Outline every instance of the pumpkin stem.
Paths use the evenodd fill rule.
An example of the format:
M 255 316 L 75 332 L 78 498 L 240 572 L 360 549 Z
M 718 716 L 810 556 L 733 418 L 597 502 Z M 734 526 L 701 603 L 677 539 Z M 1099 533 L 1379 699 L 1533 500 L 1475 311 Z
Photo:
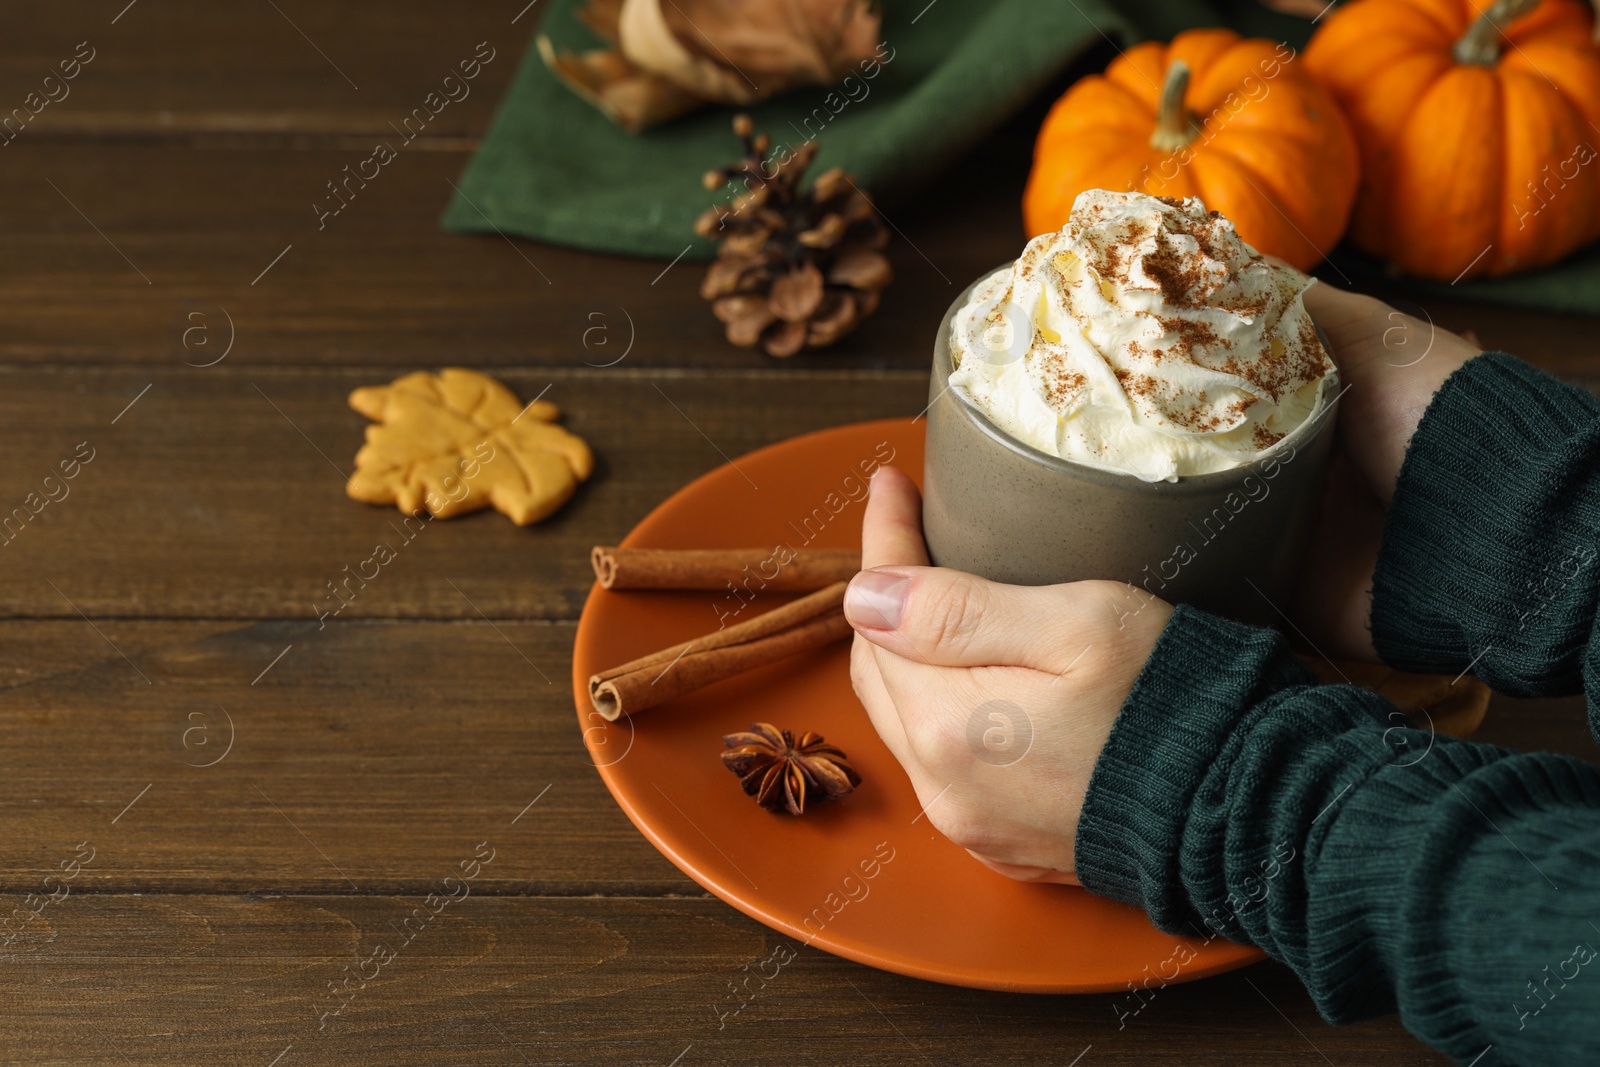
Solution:
M 1199 129 L 1194 117 L 1183 105 L 1190 78 L 1190 70 L 1183 60 L 1174 60 L 1168 65 L 1161 93 L 1156 127 L 1149 141 L 1151 148 L 1164 152 L 1175 152 L 1189 144 Z
M 1453 56 L 1458 63 L 1493 67 L 1500 58 L 1503 48 L 1502 27 L 1533 10 L 1541 0 L 1498 0 L 1484 10 L 1453 46 Z

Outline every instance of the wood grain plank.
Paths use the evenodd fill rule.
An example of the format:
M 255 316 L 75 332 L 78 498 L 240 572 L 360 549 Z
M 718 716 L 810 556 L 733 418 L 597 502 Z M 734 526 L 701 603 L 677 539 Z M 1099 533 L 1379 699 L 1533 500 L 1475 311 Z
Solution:
M 0 886 L 29 893 L 82 840 L 98 853 L 77 884 L 86 889 L 249 891 L 410 892 L 452 873 L 479 841 L 489 840 L 502 854 L 476 886 L 489 893 L 636 893 L 701 895 L 701 890 L 654 851 L 609 798 L 583 745 L 570 684 L 571 624 L 466 622 L 414 625 L 336 620 L 320 631 L 315 623 L 262 623 L 203 636 L 168 633 L 166 642 L 139 647 L 142 623 L 49 623 L 55 674 L 0 691 L 0 750 L 11 754 L 0 782 L 0 825 L 7 826 L 7 846 L 0 855 Z M 745 802 L 730 776 L 730 802 Z M 711 735 L 708 759 L 721 747 Z M 25 624 L 0 624 L 2 635 Z
M 338 621 L 319 632 L 315 623 L 270 622 L 206 632 L 136 621 L 0 623 L 1 668 L 25 656 L 53 664 L 50 674 L 0 690 L 0 750 L 10 754 L 0 785 L 0 825 L 7 827 L 7 846 L 0 854 L 0 891 L 31 893 L 82 840 L 98 853 L 77 884 L 92 891 L 424 893 L 485 839 L 502 853 L 474 890 L 491 894 L 702 894 L 698 887 L 655 852 L 615 806 L 589 761 L 570 690 L 571 623 Z M 1497 702 L 1489 716 L 1493 740 L 1516 747 L 1556 749 L 1595 761 L 1598 752 L 1585 735 L 1581 701 Z M 730 776 L 730 803 L 744 803 Z
M 423 132 L 430 137 L 471 137 L 483 130 L 541 13 L 536 8 L 513 24 L 522 3 L 447 5 L 410 0 L 374 5 L 310 3 L 303 0 L 234 5 L 207 4 L 198 0 L 64 0 L 8 11 L 5 67 L 0 72 L 0 110 L 23 105 L 28 93 L 53 95 L 22 128 L 11 132 L 27 141 L 99 138 L 178 139 L 223 133 L 320 135 L 383 134 L 415 108 L 486 41 L 492 60 L 432 118 Z M 62 83 L 60 63 L 79 54 L 93 56 L 75 77 Z M 47 88 L 42 80 L 51 73 L 57 80 Z
M 588 586 L 587 545 L 620 536 L 663 496 L 728 456 L 809 429 L 919 409 L 932 330 L 953 292 L 1021 246 L 1016 207 L 1035 114 L 910 203 L 891 207 L 897 280 L 880 313 L 838 351 L 782 364 L 728 347 L 696 292 L 699 269 L 439 233 L 435 219 L 539 12 L 511 24 L 522 4 L 242 5 L 112 0 L 44 5 L 9 13 L 0 107 L 19 103 L 81 39 L 95 44 L 96 60 L 5 149 L 0 417 L 10 430 L 0 509 L 6 515 L 85 440 L 97 456 L 16 540 L 0 544 L 0 615 L 45 617 L 0 623 L 0 825 L 0 901 L 9 913 L 86 840 L 96 859 L 0 958 L 8 1024 L 0 1062 L 780 1063 L 1049 1063 L 1442 1064 L 1390 1019 L 1329 1030 L 1285 970 L 1268 966 L 1167 991 L 1120 1027 L 1125 997 L 1020 997 L 928 985 L 805 950 L 747 1009 L 718 1025 L 731 988 L 778 944 L 777 936 L 706 895 L 643 841 L 588 767 L 566 682 L 574 619 Z M 407 547 L 401 567 L 323 630 L 313 620 L 327 580 L 368 554 L 394 514 L 345 501 L 339 482 L 362 433 L 343 398 L 351 387 L 446 363 L 497 368 L 526 397 L 547 386 L 602 456 L 598 477 L 556 521 L 530 532 L 489 514 L 450 524 Z M 480 79 L 323 229 L 312 206 L 481 39 L 500 50 Z M 1574 376 L 1590 375 L 1589 320 L 1440 304 L 1432 318 Z M 467 899 L 447 909 L 333 1019 L 328 988 L 401 924 L 483 840 L 497 850 Z M 1578 702 L 1496 702 L 1486 733 L 1500 742 L 1590 752 Z
M 0 266 L 12 298 L 0 312 L 0 361 L 198 363 L 220 351 L 224 328 L 253 363 L 434 363 L 447 358 L 474 365 L 610 363 L 628 348 L 633 365 L 770 367 L 769 356 L 730 347 L 697 291 L 701 267 L 591 255 L 495 238 L 453 237 L 438 231 L 437 218 L 541 11 L 519 3 L 447 9 L 413 1 L 374 10 L 356 5 L 265 5 L 237 11 L 182 1 L 133 6 L 105 36 L 65 100 L 48 106 L 5 148 L 10 165 L 0 172 L 0 195 L 10 207 Z M 924 366 L 942 307 L 979 271 L 1014 253 L 1022 238 L 1014 191 L 972 201 L 952 217 L 942 192 L 892 213 L 902 237 L 890 252 L 901 281 L 878 315 L 837 350 L 796 360 L 801 366 Z M 6 46 L 17 62 L 0 73 L 0 100 L 22 100 L 75 43 L 109 21 L 99 5 L 70 3 L 27 12 Z M 479 39 L 500 50 L 464 102 L 447 107 L 415 142 L 401 142 L 393 129 Z M 973 159 L 969 178 L 1021 188 L 1031 121 L 1002 158 Z M 372 182 L 345 182 L 381 139 L 400 153 Z M 329 182 L 351 203 L 329 219 L 319 213 L 339 206 Z M 250 284 L 284 248 L 290 250 L 260 282 Z M 336 66 L 363 87 L 353 91 Z
M 916 414 L 925 402 L 926 378 L 918 373 L 642 373 L 621 366 L 602 371 L 513 371 L 501 377 L 527 400 L 545 391 L 598 454 L 597 472 L 565 509 L 542 524 L 522 529 L 492 511 L 434 524 L 402 541 L 400 512 L 347 500 L 343 484 L 368 423 L 345 402 L 352 388 L 387 381 L 412 367 L 365 370 L 278 370 L 225 363 L 213 368 L 0 370 L 0 419 L 12 429 L 7 463 L 0 473 L 0 516 L 13 517 L 0 542 L 0 615 L 313 619 L 338 602 L 329 591 L 384 541 L 399 557 L 349 603 L 340 617 L 575 618 L 593 580 L 587 553 L 595 543 L 614 543 L 677 487 L 748 450 L 804 432 L 859 420 Z M 45 503 L 45 479 L 85 444 L 93 453 L 58 503 Z M 33 493 L 38 516 L 24 523 L 13 514 Z
M 1015 255 L 1024 241 L 1016 205 L 1029 156 L 1024 145 L 970 158 L 918 199 L 887 212 L 898 234 L 889 251 L 897 275 L 877 314 L 836 348 L 783 361 L 729 345 L 698 291 L 702 266 L 596 255 L 501 238 L 445 235 L 436 222 L 467 155 L 407 147 L 365 187 L 349 186 L 339 215 L 320 216 L 341 202 L 327 188 L 373 151 L 364 139 L 333 148 L 181 147 L 159 144 L 62 144 L 18 140 L 6 148 L 8 166 L 0 171 L 0 200 L 9 206 L 0 244 L 0 278 L 10 297 L 0 309 L 0 363 L 206 365 L 227 350 L 230 365 L 401 365 L 540 366 L 720 367 L 756 370 L 926 368 L 942 312 L 965 284 Z M 1486 346 L 1509 349 L 1561 375 L 1596 377 L 1588 319 L 1460 304 L 1401 305 L 1448 329 L 1475 329 Z
M 446 235 L 436 223 L 467 156 L 460 151 L 424 151 L 397 142 L 397 155 L 370 182 L 349 184 L 346 172 L 373 153 L 373 141 L 354 141 L 340 148 L 177 148 L 160 144 L 10 144 L 0 183 L 8 223 L 0 238 L 0 277 L 10 297 L 0 309 L 0 362 L 204 364 L 218 358 L 232 336 L 232 363 L 324 366 L 454 362 L 473 366 L 538 365 L 714 366 L 756 369 L 926 368 L 941 314 L 963 285 L 1019 248 L 1022 234 L 1010 197 L 985 203 L 953 223 L 940 204 L 914 206 L 891 217 L 906 235 L 889 249 L 898 276 L 879 312 L 837 348 L 784 361 L 728 344 L 698 289 L 704 265 L 603 256 L 487 236 Z
M 0 623 L 0 630 L 6 635 L 0 643 L 0 692 L 19 686 L 44 682 L 56 676 L 82 670 L 113 652 L 80 617 L 69 620 L 35 620 L 26 624 Z M 139 655 L 148 649 L 202 639 L 238 628 L 237 623 L 202 620 L 140 620 L 100 620 L 96 625 L 130 656 Z
M 1287 970 L 1272 964 L 1148 994 L 1136 1016 L 1131 995 L 1023 996 L 942 986 L 871 970 L 787 941 L 715 901 L 553 900 L 467 896 L 425 923 L 404 924 L 424 902 L 409 898 L 73 895 L 44 912 L 0 968 L 0 988 L 7 992 L 7 1038 L 0 1062 L 47 1065 L 89 1062 L 388 1063 L 747 1064 L 751 1063 L 970 1064 L 1096 1064 L 1302 1065 L 1354 1062 L 1390 1065 L 1443 1065 L 1390 1017 L 1338 1028 L 1325 1025 Z M 328 986 L 348 980 L 348 994 L 337 997 Z

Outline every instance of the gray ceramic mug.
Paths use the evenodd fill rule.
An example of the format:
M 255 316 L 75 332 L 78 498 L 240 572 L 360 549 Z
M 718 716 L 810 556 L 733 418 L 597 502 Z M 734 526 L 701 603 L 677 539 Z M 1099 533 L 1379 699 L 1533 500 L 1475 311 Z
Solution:
M 927 424 L 923 516 L 932 562 L 1010 584 L 1040 585 L 1091 579 L 1128 582 L 1168 601 L 1185 603 L 1254 624 L 1282 621 L 1332 446 L 1339 383 L 1336 371 L 1324 381 L 1322 409 L 1256 460 L 1232 470 L 1151 483 L 1129 475 L 1087 467 L 1044 453 L 1009 436 L 947 381 L 953 369 L 949 339 L 952 320 L 978 283 L 974 283 L 951 304 L 935 342 Z

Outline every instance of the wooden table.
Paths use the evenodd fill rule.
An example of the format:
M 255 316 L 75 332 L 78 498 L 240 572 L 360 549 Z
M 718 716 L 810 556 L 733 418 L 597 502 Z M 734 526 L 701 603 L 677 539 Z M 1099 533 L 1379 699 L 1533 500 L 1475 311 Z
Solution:
M 0 149 L 2 512 L 23 504 L 63 458 L 93 450 L 76 480 L 0 547 L 1 892 L 7 913 L 89 849 L 67 896 L 41 910 L 0 964 L 0 1058 L 9 1063 L 233 1063 L 1025 1064 L 1442 1063 L 1389 1017 L 1335 1030 L 1322 1023 L 1288 971 L 1271 964 L 1168 990 L 1120 1030 L 1111 997 L 1014 996 L 920 983 L 802 948 L 781 983 L 721 1028 L 713 1010 L 741 969 L 777 946 L 779 936 L 708 895 L 649 846 L 614 805 L 584 756 L 567 681 L 574 626 L 590 584 L 587 546 L 616 540 L 671 491 L 730 456 L 804 431 L 920 409 L 932 326 L 961 284 L 1013 254 L 1021 237 L 1015 206 L 1036 109 L 913 202 L 893 206 L 895 281 L 878 315 L 838 350 L 784 362 L 729 347 L 696 292 L 700 269 L 441 232 L 435 222 L 539 15 L 514 0 L 461 10 L 412 0 L 343 11 L 301 0 L 220 5 L 181 0 L 30 5 L 7 14 L 0 112 L 21 104 L 59 61 L 94 50 L 65 99 L 50 104 Z M 365 424 L 344 402 L 351 388 L 450 363 L 491 370 L 525 397 L 547 390 L 599 456 L 598 474 L 556 518 L 529 531 L 485 513 L 417 538 L 335 621 L 316 623 L 327 585 L 387 535 L 394 512 L 350 503 L 341 488 Z M 481 40 L 498 52 L 472 89 L 320 231 L 311 205 Z M 1593 322 L 1438 303 L 1431 316 L 1571 376 L 1586 376 Z M 358 948 L 403 919 L 483 844 L 495 854 L 473 885 L 335 1018 L 322 1019 Z M 1498 702 L 1485 737 L 1592 756 L 1579 702 Z

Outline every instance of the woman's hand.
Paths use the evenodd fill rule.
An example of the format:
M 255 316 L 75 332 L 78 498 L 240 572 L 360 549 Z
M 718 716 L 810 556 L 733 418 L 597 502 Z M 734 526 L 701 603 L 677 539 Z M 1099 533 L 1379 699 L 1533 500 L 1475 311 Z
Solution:
M 1018 879 L 1075 883 L 1073 843 L 1089 780 L 1113 723 L 1171 612 L 1171 606 L 1128 585 L 1112 582 L 1083 582 L 1047 587 L 1008 586 L 930 565 L 921 530 L 921 497 L 909 478 L 894 467 L 877 471 L 863 517 L 863 571 L 851 582 L 844 609 L 856 633 L 852 654 L 852 681 L 879 734 L 907 772 L 930 823 L 994 870 Z
M 1466 339 L 1400 312 L 1373 297 L 1350 293 L 1319 282 L 1304 292 L 1306 306 L 1331 343 L 1345 386 L 1338 416 L 1338 449 L 1324 489 L 1319 515 L 1291 612 L 1301 632 L 1326 654 L 1372 660 L 1377 658 L 1370 636 L 1371 589 L 1386 508 L 1392 498 L 1407 447 L 1429 402 L 1449 375 L 1482 350 Z
M 932 825 L 990 867 L 1014 878 L 1075 883 L 1074 838 L 1091 774 L 1127 695 L 1171 614 L 1170 606 L 1134 587 L 1114 582 L 1082 582 L 1049 587 L 1010 587 L 929 565 L 921 530 L 919 493 L 903 472 L 883 467 L 875 477 L 863 524 L 863 572 L 852 581 L 844 607 L 856 634 L 852 655 L 853 684 L 881 737 L 906 770 Z M 1306 292 L 1307 306 L 1332 343 L 1346 386 L 1339 417 L 1339 445 L 1294 611 L 1302 631 L 1328 653 L 1375 658 L 1369 638 L 1370 590 L 1385 507 L 1392 497 L 1406 448 L 1432 396 L 1454 370 L 1480 351 L 1475 345 L 1372 299 L 1318 284 Z
M 1377 499 L 1387 506 L 1394 491 L 1407 446 L 1433 396 L 1453 372 L 1482 349 L 1462 337 L 1402 313 L 1379 300 L 1318 282 L 1305 291 L 1304 302 L 1314 321 L 1329 338 L 1347 390 L 1341 400 L 1338 431 L 1341 450 Z

